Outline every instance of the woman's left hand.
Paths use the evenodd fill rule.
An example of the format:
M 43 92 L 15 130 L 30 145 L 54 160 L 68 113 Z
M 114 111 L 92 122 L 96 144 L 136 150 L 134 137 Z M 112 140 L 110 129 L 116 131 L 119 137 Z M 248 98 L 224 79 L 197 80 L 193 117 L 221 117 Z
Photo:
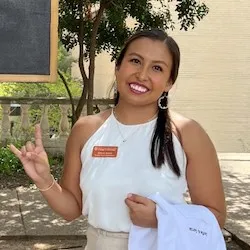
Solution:
M 129 209 L 130 218 L 134 225 L 147 228 L 157 228 L 156 208 L 156 204 L 151 200 L 145 197 L 139 195 L 133 194 L 129 194 L 127 198 L 126 197 L 125 202 Z

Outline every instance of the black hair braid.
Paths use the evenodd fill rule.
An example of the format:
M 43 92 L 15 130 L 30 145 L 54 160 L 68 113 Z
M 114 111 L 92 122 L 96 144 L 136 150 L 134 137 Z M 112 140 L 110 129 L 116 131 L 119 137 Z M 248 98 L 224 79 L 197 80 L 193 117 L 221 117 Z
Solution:
M 157 168 L 161 168 L 162 164 L 167 160 L 169 164 L 171 170 L 179 177 L 181 175 L 179 166 L 178 165 L 175 155 L 172 133 L 172 128 L 171 121 L 168 108 L 164 110 L 160 108 L 157 109 L 159 109 L 158 113 L 158 117 L 156 123 L 155 129 L 152 140 L 151 151 L 151 156 L 152 164 Z M 167 97 L 164 106 L 168 104 Z

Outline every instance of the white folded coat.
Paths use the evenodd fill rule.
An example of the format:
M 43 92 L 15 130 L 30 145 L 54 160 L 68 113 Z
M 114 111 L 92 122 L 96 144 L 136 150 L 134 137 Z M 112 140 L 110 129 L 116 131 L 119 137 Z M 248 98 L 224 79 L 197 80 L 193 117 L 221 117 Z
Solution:
M 158 229 L 144 228 L 133 225 L 132 226 L 129 233 L 129 243 L 128 250 L 226 250 L 226 246 L 222 232 L 216 219 L 212 212 L 204 206 L 187 204 L 172 204 L 162 198 L 158 193 L 149 197 L 147 197 L 156 203 L 156 214 L 158 221 Z

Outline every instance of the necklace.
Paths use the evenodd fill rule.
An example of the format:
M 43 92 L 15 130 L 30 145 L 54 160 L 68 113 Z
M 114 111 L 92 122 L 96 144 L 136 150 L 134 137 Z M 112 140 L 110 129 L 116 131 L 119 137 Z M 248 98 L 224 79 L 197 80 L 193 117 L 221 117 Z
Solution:
M 116 109 L 113 109 L 113 113 L 115 118 L 116 125 L 118 129 L 119 133 L 122 138 L 122 143 L 125 143 L 128 139 L 130 137 L 137 131 L 140 126 L 137 126 L 136 129 L 125 138 L 122 132 L 120 127 L 119 120 L 117 117 L 115 110 Z M 155 114 L 154 115 L 154 116 L 147 120 L 145 123 L 147 123 L 151 121 L 157 116 L 158 112 Z M 139 125 L 141 124 L 136 124 Z

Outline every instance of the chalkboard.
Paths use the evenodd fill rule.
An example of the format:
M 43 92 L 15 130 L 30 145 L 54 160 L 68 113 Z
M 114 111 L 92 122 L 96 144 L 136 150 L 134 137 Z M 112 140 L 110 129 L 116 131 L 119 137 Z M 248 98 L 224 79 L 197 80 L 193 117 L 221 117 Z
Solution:
M 57 75 L 57 57 L 58 35 L 58 0 L 0 0 L 0 82 L 52 82 L 56 81 Z

